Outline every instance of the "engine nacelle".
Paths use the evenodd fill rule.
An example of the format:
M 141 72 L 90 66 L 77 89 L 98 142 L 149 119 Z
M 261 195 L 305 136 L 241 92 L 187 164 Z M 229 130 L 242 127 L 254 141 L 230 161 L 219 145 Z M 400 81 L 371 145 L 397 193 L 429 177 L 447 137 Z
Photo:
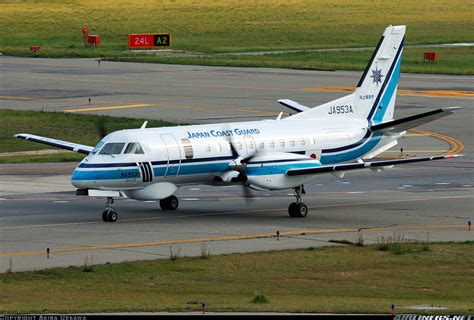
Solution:
M 167 182 L 160 182 L 148 186 L 142 189 L 135 190 L 131 190 L 123 191 L 128 198 L 140 200 L 160 200 L 168 197 L 172 195 L 176 192 L 177 188 L 175 184 Z
M 220 174 L 212 177 L 211 183 L 217 185 L 233 184 L 237 182 L 245 182 L 243 181 L 247 179 L 242 179 L 242 175 L 240 172 L 234 170 L 228 171 L 227 171 Z
M 286 173 L 289 169 L 313 168 L 321 166 L 321 164 L 318 160 L 302 155 L 290 153 L 266 153 L 262 154 L 258 154 L 249 161 L 246 168 L 245 173 L 247 177 L 247 183 L 253 186 L 269 190 L 273 190 L 293 188 L 299 186 L 312 179 L 312 175 L 292 176 L 287 176 Z

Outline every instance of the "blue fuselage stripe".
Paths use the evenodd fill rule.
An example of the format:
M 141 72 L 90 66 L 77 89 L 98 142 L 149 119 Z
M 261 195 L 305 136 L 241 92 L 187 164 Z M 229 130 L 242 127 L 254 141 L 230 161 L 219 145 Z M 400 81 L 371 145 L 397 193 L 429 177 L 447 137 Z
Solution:
M 140 178 L 140 172 L 138 167 L 132 169 L 126 166 L 121 167 L 113 166 L 107 166 L 107 164 L 101 164 L 105 170 L 84 170 L 81 166 L 73 172 L 72 179 L 76 181 L 85 180 L 108 180 Z M 332 154 L 323 154 L 320 160 L 322 164 L 329 164 L 348 161 L 358 158 L 367 153 L 377 145 L 382 137 L 381 133 L 375 132 L 371 137 L 369 132 L 369 138 L 364 140 L 364 143 L 353 144 L 346 147 L 350 147 L 354 150 L 347 150 L 344 147 L 345 152 L 340 152 Z M 179 168 L 178 175 L 207 174 L 217 172 L 224 172 L 229 170 L 229 160 L 222 160 L 223 157 L 218 157 L 222 159 L 215 161 L 210 161 L 205 158 L 200 161 L 205 163 L 185 163 L 177 164 L 173 167 Z M 266 172 L 275 172 L 284 173 L 288 170 L 293 168 L 314 167 L 315 163 L 300 163 L 278 164 L 284 161 L 277 160 L 275 161 L 265 161 L 262 163 L 263 167 L 249 164 L 247 168 L 247 174 L 252 175 L 262 175 Z M 155 177 L 161 177 L 165 176 L 168 166 L 165 164 L 159 166 L 153 165 L 153 172 Z M 291 159 L 284 162 L 293 162 Z M 271 175 L 277 173 L 267 173 Z M 302 162 L 307 159 L 301 159 Z M 87 167 L 91 169 L 96 167 Z

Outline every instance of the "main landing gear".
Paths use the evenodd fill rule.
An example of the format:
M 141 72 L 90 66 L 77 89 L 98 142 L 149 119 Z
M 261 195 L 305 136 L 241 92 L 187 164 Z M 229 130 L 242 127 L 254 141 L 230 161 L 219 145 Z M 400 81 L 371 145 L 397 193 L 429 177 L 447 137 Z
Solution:
M 161 200 L 160 201 L 160 206 L 162 210 L 175 210 L 178 208 L 179 204 L 178 198 L 175 196 L 173 195 Z
M 307 216 L 308 210 L 307 205 L 302 202 L 301 201 L 301 194 L 305 194 L 306 193 L 304 189 L 303 185 L 300 186 L 294 189 L 294 194 L 296 198 L 296 202 L 291 203 L 289 206 L 288 210 L 290 217 L 297 218 L 303 218 Z
M 114 211 L 113 206 L 114 201 L 113 197 L 107 197 L 107 200 L 105 209 L 102 214 L 102 220 L 105 222 L 116 222 L 118 219 L 118 214 Z M 173 195 L 164 199 L 160 200 L 160 207 L 164 210 L 175 210 L 178 208 L 179 204 L 178 198 Z
M 105 222 L 116 222 L 118 219 L 118 214 L 114 211 L 112 206 L 113 206 L 114 201 L 113 197 L 107 197 L 106 207 L 103 213 L 102 214 L 102 220 Z

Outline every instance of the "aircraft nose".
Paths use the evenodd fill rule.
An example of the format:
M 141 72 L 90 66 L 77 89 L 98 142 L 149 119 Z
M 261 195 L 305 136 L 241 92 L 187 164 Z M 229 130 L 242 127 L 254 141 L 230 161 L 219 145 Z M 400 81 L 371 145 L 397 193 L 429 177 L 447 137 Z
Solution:
M 85 173 L 84 171 L 80 169 L 82 162 L 81 162 L 74 170 L 71 176 L 71 181 L 72 185 L 78 188 L 86 188 L 90 187 L 87 185 L 89 185 L 87 177 L 84 175 Z

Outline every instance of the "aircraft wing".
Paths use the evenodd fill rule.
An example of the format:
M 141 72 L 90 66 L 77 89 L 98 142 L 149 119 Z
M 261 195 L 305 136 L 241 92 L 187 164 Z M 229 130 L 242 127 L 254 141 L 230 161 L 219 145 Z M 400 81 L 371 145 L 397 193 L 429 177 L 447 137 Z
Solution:
M 16 134 L 15 137 L 43 144 L 72 151 L 88 155 L 94 148 L 94 147 L 89 146 L 55 139 L 30 134 L 26 134 L 22 133 L 23 134 Z
M 441 156 L 423 157 L 403 159 L 385 160 L 365 162 L 355 163 L 348 163 L 332 165 L 325 165 L 318 167 L 313 168 L 295 169 L 291 169 L 286 172 L 286 175 L 290 176 L 307 175 L 311 174 L 312 175 L 324 173 L 329 173 L 341 171 L 346 171 L 362 169 L 371 168 L 373 169 L 401 164 L 420 162 L 427 161 L 438 160 L 462 157 L 462 155 L 447 155 L 445 156 Z
M 452 114 L 454 110 L 460 109 L 460 107 L 447 107 L 411 116 L 404 118 L 393 120 L 383 123 L 375 125 L 370 128 L 373 132 L 378 131 L 382 131 L 388 133 L 399 133 L 407 130 L 435 120 Z

